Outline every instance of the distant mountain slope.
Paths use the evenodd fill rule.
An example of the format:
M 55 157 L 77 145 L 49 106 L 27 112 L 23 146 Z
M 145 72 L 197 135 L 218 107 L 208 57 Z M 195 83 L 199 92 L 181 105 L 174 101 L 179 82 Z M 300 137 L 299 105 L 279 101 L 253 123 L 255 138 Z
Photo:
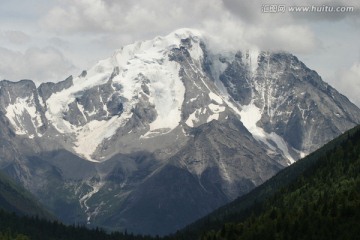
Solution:
M 16 184 L 2 173 L 0 171 L 0 208 L 8 212 L 13 212 L 22 215 L 36 216 L 44 218 L 55 218 L 42 207 L 28 191 L 21 187 Z
M 291 54 L 283 52 L 269 52 L 241 49 L 229 52 L 219 51 L 208 44 L 206 34 L 193 29 L 179 29 L 167 35 L 127 45 L 80 74 L 56 83 L 43 83 L 38 87 L 32 80 L 22 80 L 18 82 L 0 81 L 0 169 L 19 182 L 62 220 L 67 223 L 82 223 L 114 230 L 126 230 L 138 233 L 163 235 L 177 230 L 253 189 L 293 162 L 360 123 L 360 109 L 322 80 L 320 76 Z
M 248 194 L 221 208 L 204 218 L 189 226 L 176 237 L 176 239 L 197 239 L 202 235 L 201 239 L 341 239 L 356 239 L 360 233 L 359 225 L 360 217 L 360 125 L 327 144 L 307 157 L 280 172 L 275 176 Z

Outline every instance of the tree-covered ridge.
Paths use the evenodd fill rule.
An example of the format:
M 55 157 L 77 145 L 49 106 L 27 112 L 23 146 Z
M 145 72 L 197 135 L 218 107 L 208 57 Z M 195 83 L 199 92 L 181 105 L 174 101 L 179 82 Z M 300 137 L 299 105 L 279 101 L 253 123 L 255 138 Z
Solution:
M 205 232 L 212 230 L 220 230 L 222 225 L 229 222 L 240 222 L 251 216 L 252 213 L 258 213 L 261 211 L 261 207 L 264 202 L 278 193 L 280 189 L 286 188 L 292 184 L 307 172 L 314 168 L 319 159 L 323 157 L 345 141 L 351 136 L 353 136 L 360 130 L 360 126 L 358 126 L 328 143 L 321 148 L 283 170 L 267 181 L 247 194 L 224 206 L 219 208 L 219 209 L 181 230 L 175 235 L 179 239 L 197 239 Z
M 136 240 L 159 239 L 159 238 L 154 237 L 129 234 L 126 232 L 122 233 L 118 232 L 108 233 L 103 230 L 98 228 L 94 229 L 89 229 L 85 226 L 67 226 L 59 222 L 42 219 L 37 217 L 19 216 L 13 213 L 10 213 L 0 210 L 0 240 L 73 240 Z
M 0 232 L 0 240 L 29 240 L 31 239 L 27 236 L 22 234 L 12 234 L 12 233 L 8 228 L 8 230 L 4 232 Z
M 307 169 L 290 185 L 282 188 L 261 204 L 253 205 L 250 217 L 244 220 L 229 222 L 222 225 L 221 229 L 209 231 L 202 235 L 201 239 L 224 239 L 228 240 L 235 239 L 359 239 L 360 234 L 360 130 L 357 128 L 343 135 L 335 144 L 325 146 L 327 150 L 325 154 L 321 154 L 312 166 Z

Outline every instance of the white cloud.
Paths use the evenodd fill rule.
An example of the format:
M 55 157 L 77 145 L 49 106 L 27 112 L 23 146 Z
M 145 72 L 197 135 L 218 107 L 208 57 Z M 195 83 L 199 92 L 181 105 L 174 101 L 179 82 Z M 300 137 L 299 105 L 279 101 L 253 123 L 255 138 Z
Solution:
M 319 41 L 311 30 L 305 26 L 293 24 L 280 24 L 274 25 L 270 23 L 266 23 L 253 25 L 249 25 L 237 20 L 233 16 L 228 14 L 221 17 L 220 19 L 204 21 L 203 28 L 210 36 L 210 44 L 214 47 L 223 50 L 251 49 L 254 48 L 262 50 L 279 51 L 287 51 L 295 54 L 302 53 L 307 53 L 313 50 L 320 45 Z
M 337 89 L 346 96 L 359 107 L 360 107 L 360 100 L 359 96 L 360 90 L 360 62 L 357 62 L 352 65 L 350 69 L 342 70 L 337 72 L 336 77 L 337 81 L 333 83 L 334 87 Z
M 264 30 L 265 34 L 261 37 L 253 39 L 262 49 L 266 49 L 278 51 L 281 50 L 286 50 L 296 54 L 309 52 L 313 50 L 320 45 L 313 32 L 308 27 L 300 25 L 282 25 L 284 26 L 273 27 L 275 28 L 268 27 Z
M 38 83 L 48 81 L 58 81 L 63 79 L 76 69 L 57 49 L 48 47 L 43 49 L 35 48 L 30 48 L 23 53 L 14 51 L 4 48 L 0 48 L 0 77 L 15 81 L 22 79 L 31 79 Z
M 47 14 L 41 23 L 46 27 L 61 32 L 75 32 L 79 31 L 84 32 L 95 32 L 100 31 L 111 30 L 112 28 L 110 20 L 112 12 L 106 7 L 106 3 L 100 0 L 84 0 L 74 1 L 67 0 L 59 2 L 59 5 L 54 6 Z
M 54 45 L 52 46 L 58 47 L 63 49 L 67 49 L 68 48 L 70 44 L 69 42 L 62 39 L 62 38 L 57 37 L 53 37 L 49 39 L 48 40 L 49 44 Z
M 31 37 L 27 34 L 21 31 L 9 30 L 1 32 L 0 36 L 7 41 L 12 44 L 18 44 L 20 45 L 25 44 L 31 41 Z
M 71 34 L 84 33 L 120 33 L 143 34 L 149 34 L 170 32 L 177 28 L 184 27 L 191 27 L 198 24 L 202 19 L 210 17 L 216 17 L 217 14 L 221 14 L 223 9 L 221 0 L 200 0 L 196 1 L 190 0 L 181 0 L 177 1 L 159 0 L 155 1 L 145 0 L 134 1 L 130 0 L 117 1 L 113 0 L 81 0 L 77 1 L 65 0 L 60 2 L 55 6 L 42 18 L 40 22 L 42 26 L 49 30 L 53 30 L 59 33 Z
M 278 15 L 274 14 L 268 15 L 261 13 L 261 2 L 251 3 L 243 1 L 225 0 L 181 0 L 177 1 L 159 0 L 155 1 L 145 0 L 132 1 L 128 0 L 119 1 L 111 0 L 82 0 L 76 1 L 66 0 L 53 7 L 41 21 L 42 26 L 49 30 L 66 35 L 85 33 L 98 36 L 97 43 L 109 44 L 115 48 L 119 48 L 122 44 L 166 34 L 178 28 L 185 27 L 198 28 L 214 36 L 213 41 L 222 43 L 230 48 L 239 48 L 254 47 L 268 50 L 283 50 L 296 53 L 311 51 L 317 44 L 314 34 L 305 26 L 292 23 L 290 14 Z

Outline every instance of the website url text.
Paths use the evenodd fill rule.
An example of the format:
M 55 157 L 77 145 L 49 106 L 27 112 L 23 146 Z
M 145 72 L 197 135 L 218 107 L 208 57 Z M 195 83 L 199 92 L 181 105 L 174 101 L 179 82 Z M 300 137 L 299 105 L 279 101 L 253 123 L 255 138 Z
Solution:
M 291 12 L 297 12 L 301 13 L 305 12 L 316 13 L 345 13 L 354 12 L 355 8 L 352 6 L 329 6 L 325 5 L 317 6 L 311 5 L 313 6 L 288 6 L 280 4 L 265 4 L 267 5 L 262 5 L 261 10 L 264 13 L 285 13 L 286 11 Z

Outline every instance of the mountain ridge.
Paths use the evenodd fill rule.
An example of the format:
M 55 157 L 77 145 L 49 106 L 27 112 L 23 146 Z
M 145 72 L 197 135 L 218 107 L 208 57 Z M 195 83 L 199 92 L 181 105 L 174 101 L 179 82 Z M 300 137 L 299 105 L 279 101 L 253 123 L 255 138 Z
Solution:
M 315 239 L 351 239 L 358 235 L 357 223 L 359 218 L 358 205 L 354 197 L 359 195 L 357 171 L 359 164 L 359 150 L 360 126 L 357 126 L 293 165 L 281 171 L 275 176 L 248 194 L 217 210 L 203 219 L 191 225 L 177 235 L 170 239 L 206 239 L 229 239 L 233 235 L 242 239 L 262 238 L 266 236 L 270 239 L 289 237 L 296 239 L 308 238 Z
M 243 194 L 265 181 L 283 168 L 360 122 L 360 110 L 334 89 L 322 81 L 321 77 L 291 54 L 254 51 L 222 53 L 212 51 L 199 33 L 184 29 L 152 40 L 134 43 L 119 50 L 111 57 L 101 61 L 93 67 L 76 77 L 70 77 L 58 83 L 45 83 L 37 87 L 30 81 L 10 82 L 0 81 L 0 130 L 5 132 L 0 138 L 8 146 L 0 151 L 6 158 L 0 160 L 0 167 L 16 180 L 21 183 L 66 222 L 76 221 L 118 230 L 125 229 L 138 233 L 164 234 L 174 231 Z M 148 206 L 146 220 L 139 215 L 137 210 Z M 179 212 L 179 206 L 190 210 Z M 171 182 L 168 171 L 174 174 Z M 152 219 L 159 219 L 156 225 Z
M 241 221 L 250 217 L 254 209 L 258 209 L 263 203 L 272 198 L 277 194 L 282 194 L 281 190 L 290 186 L 306 172 L 311 172 L 311 170 L 319 162 L 317 161 L 325 156 L 330 152 L 334 152 L 338 146 L 342 145 L 352 137 L 360 132 L 360 126 L 357 126 L 334 139 L 312 153 L 288 167 L 280 171 L 268 180 L 245 195 L 239 197 L 230 203 L 222 206 L 203 218 L 196 221 L 177 233 L 180 235 L 185 234 L 189 238 L 198 238 L 201 232 L 213 230 L 220 230 L 222 223 Z

